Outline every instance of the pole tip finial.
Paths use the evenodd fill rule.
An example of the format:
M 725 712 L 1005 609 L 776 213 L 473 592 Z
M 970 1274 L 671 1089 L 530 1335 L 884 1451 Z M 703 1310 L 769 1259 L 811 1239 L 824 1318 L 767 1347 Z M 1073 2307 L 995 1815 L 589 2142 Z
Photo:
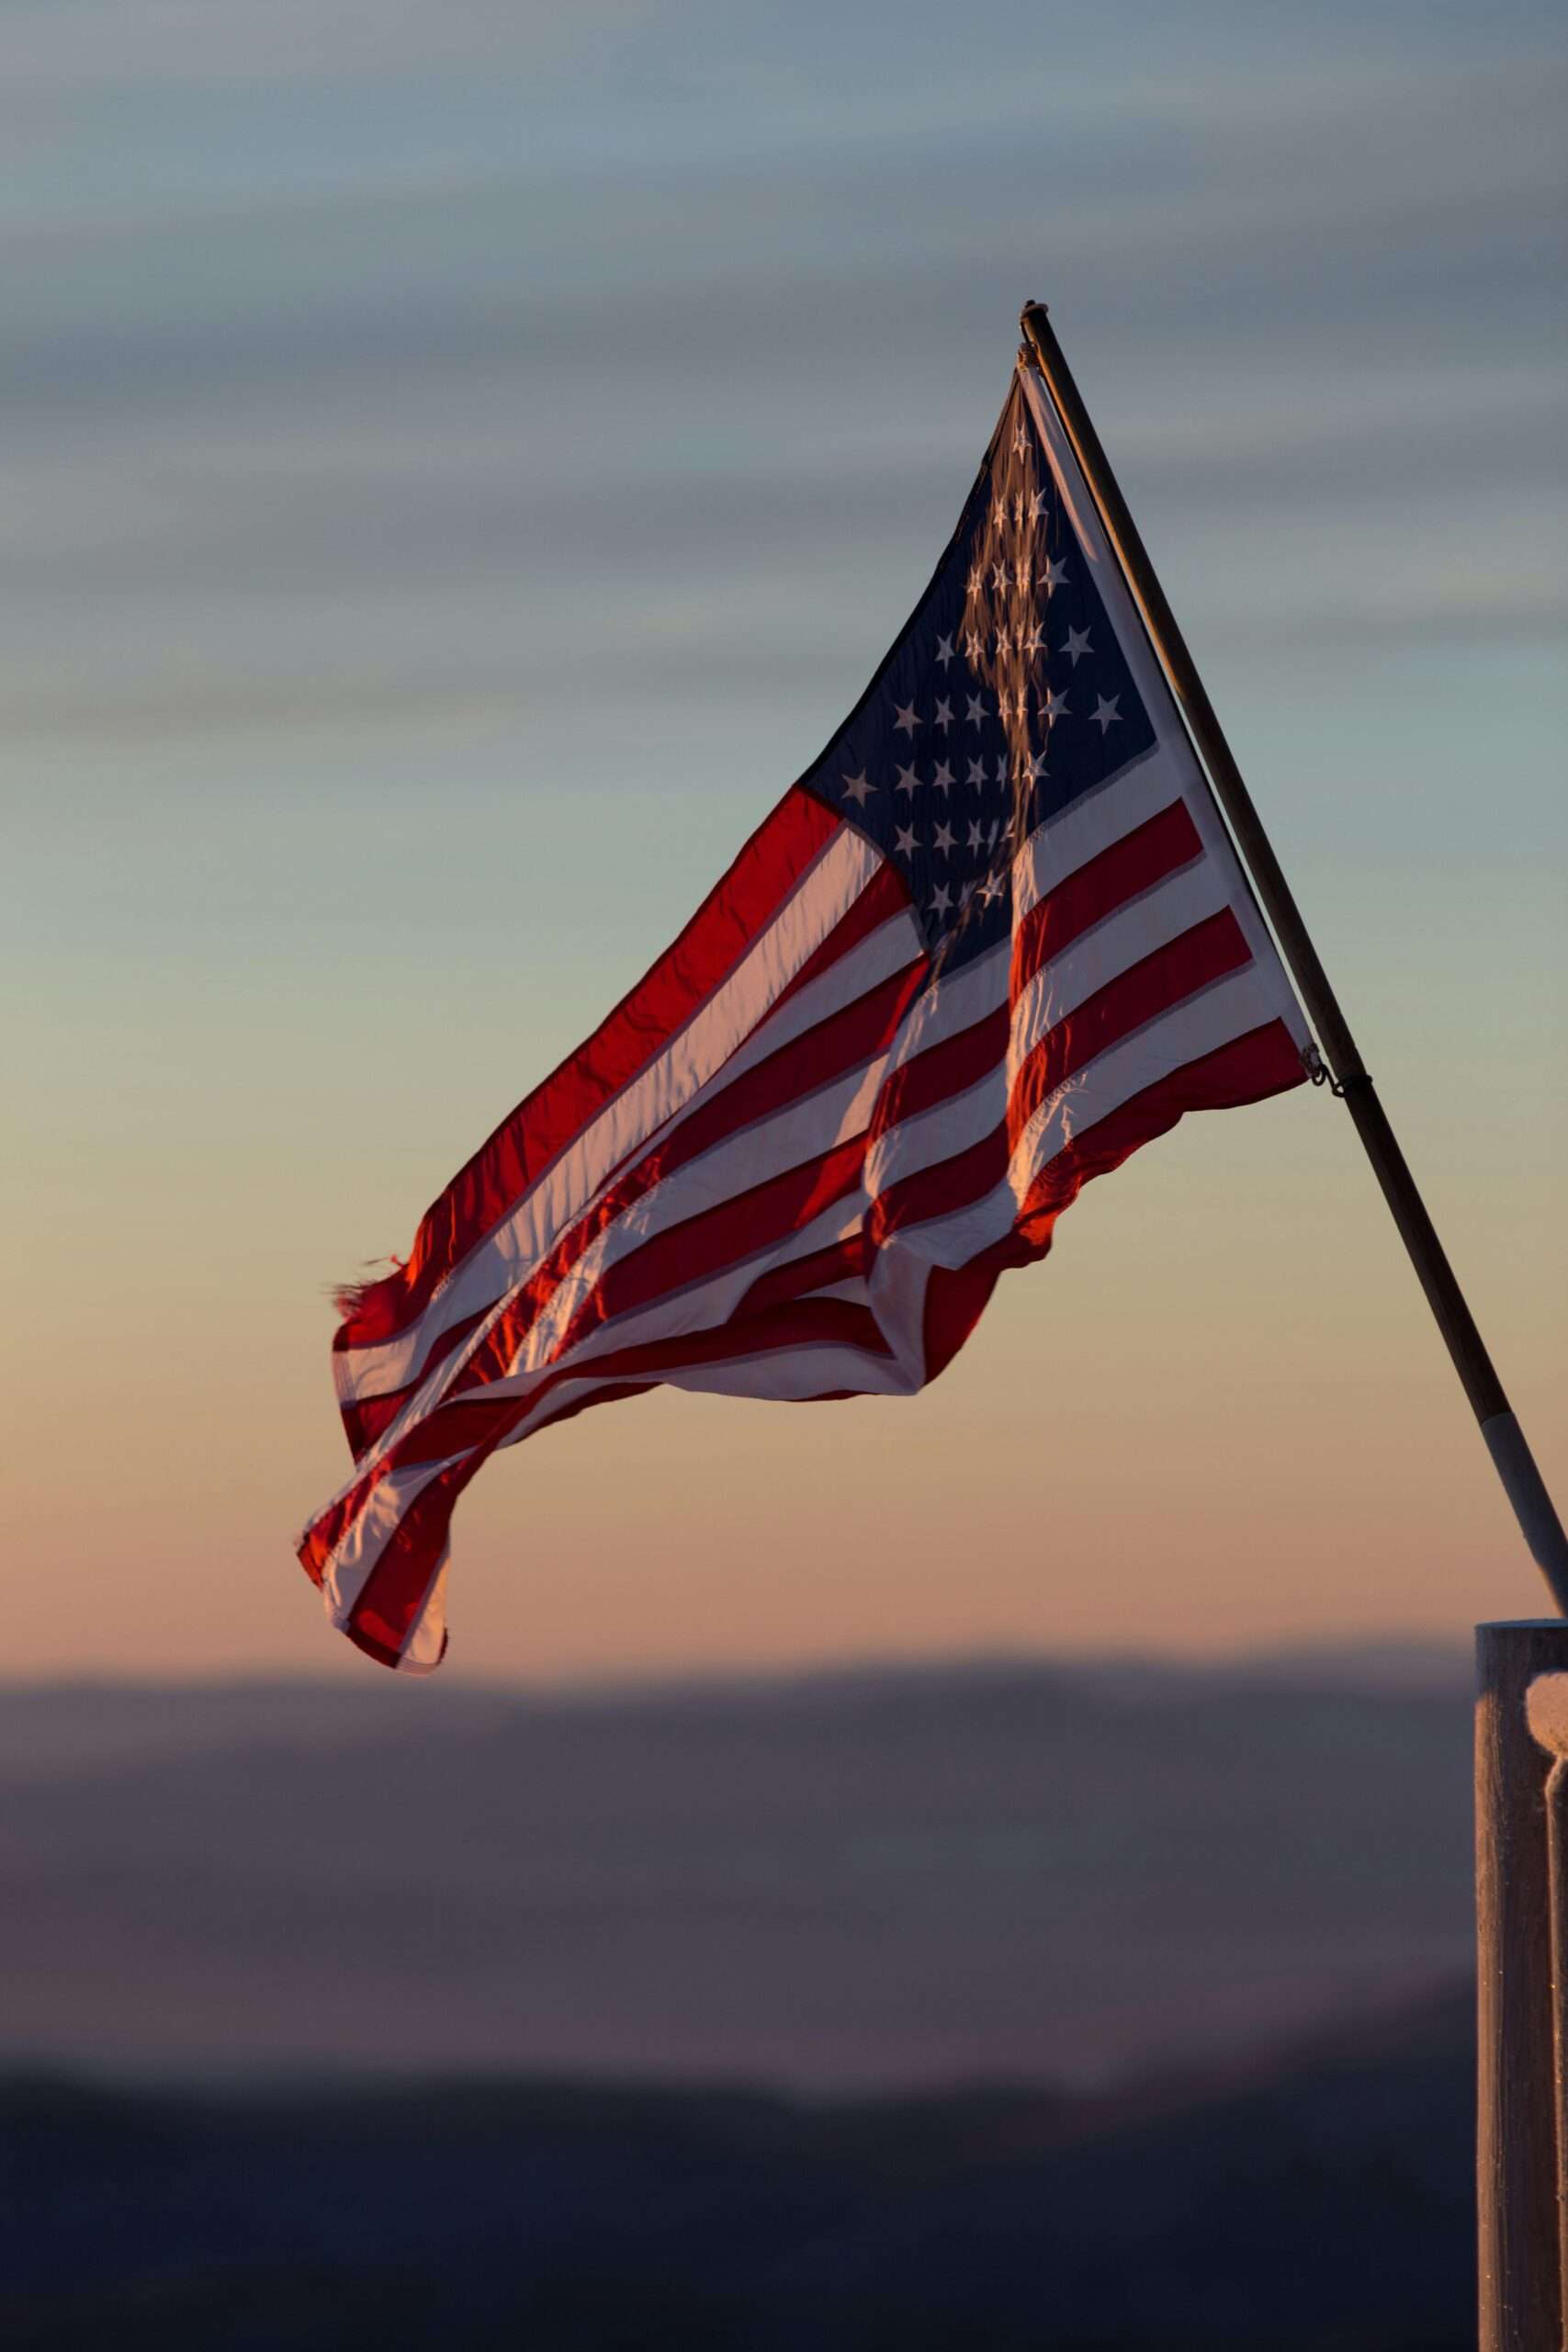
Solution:
M 1037 299 L 1032 298 L 1025 301 L 1020 314 L 1020 322 L 1021 329 L 1025 328 L 1031 313 L 1037 312 L 1048 316 L 1048 305 Z

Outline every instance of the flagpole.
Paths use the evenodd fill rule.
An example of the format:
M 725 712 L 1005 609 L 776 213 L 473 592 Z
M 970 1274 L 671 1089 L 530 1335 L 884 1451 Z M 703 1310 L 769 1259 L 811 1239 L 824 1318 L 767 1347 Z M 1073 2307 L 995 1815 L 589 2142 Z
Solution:
M 1043 304 L 1030 302 L 1020 319 L 1028 354 L 1043 375 L 1143 619 L 1321 1045 L 1336 1092 L 1343 1097 L 1427 1297 L 1529 1551 L 1541 1569 L 1559 1613 L 1568 1618 L 1568 1540 L 1348 1027 L 1055 336 Z

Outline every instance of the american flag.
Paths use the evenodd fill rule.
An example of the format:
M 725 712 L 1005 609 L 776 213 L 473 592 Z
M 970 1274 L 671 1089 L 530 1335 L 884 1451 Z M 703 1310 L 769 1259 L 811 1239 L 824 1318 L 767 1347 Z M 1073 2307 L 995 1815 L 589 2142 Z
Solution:
M 1041 378 L 1022 360 L 961 519 L 925 594 L 851 716 L 753 836 L 677 940 L 592 1036 L 500 1125 L 423 1217 L 406 1264 L 343 1297 L 333 1368 L 354 1470 L 299 1546 L 334 1624 L 386 1665 L 427 1671 L 443 1657 L 449 1520 L 458 1496 L 491 1453 L 584 1409 L 658 1385 L 793 1401 L 915 1392 L 942 1371 L 972 1330 L 1001 1271 L 1042 1257 L 1077 1190 L 1191 1111 L 1252 1102 L 1303 1082 L 1308 1035 Z

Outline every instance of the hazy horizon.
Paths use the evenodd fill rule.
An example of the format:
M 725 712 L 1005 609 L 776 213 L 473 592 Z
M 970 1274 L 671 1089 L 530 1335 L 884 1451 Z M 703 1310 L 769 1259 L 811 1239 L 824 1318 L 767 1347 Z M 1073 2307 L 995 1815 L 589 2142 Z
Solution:
M 0 1865 L 12 1924 L 0 1951 L 0 2069 L 23 2062 L 172 2075 L 448 2067 L 762 2076 L 818 2088 L 933 2084 L 986 2074 L 1091 2082 L 1246 2052 L 1461 1982 L 1472 1964 L 1470 1696 L 1458 1668 L 1404 1675 L 1011 1662 L 942 1670 L 855 1672 L 566 1693 L 433 1684 L 423 1703 L 391 1676 L 226 1687 L 35 1689 L 0 1711 Z
M 580 1672 L 487 1674 L 479 1668 L 449 1680 L 469 1696 L 574 1701 L 789 1686 L 795 1683 L 914 1679 L 1013 1670 L 1225 1678 L 1280 1669 L 1294 1677 L 1320 1667 L 1328 1680 L 1387 1678 L 1398 1685 L 1428 1670 L 1442 1678 L 1468 1675 L 1474 1658 L 1472 1633 L 1424 1635 L 1393 1627 L 1344 1637 L 1303 1635 L 1280 1642 L 1176 1651 L 1093 1642 L 1076 1646 L 978 1645 L 914 1652 L 871 1648 L 758 1659 L 739 1656 L 684 1667 L 656 1663 Z M 390 1678 L 364 1678 L 355 1654 L 329 1650 L 326 1657 L 292 1668 L 196 1668 L 181 1672 L 112 1669 L 15 1674 L 0 1668 L 0 1698 L 79 1691 L 332 1690 Z

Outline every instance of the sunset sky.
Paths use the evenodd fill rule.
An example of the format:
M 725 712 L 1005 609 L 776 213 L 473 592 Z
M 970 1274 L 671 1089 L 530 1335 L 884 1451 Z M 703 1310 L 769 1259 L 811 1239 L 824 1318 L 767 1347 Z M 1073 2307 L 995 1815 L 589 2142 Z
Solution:
M 454 1169 L 658 954 L 770 805 L 834 731 L 927 580 L 1005 397 L 1021 301 L 1044 298 L 1549 1484 L 1568 1498 L 1568 991 L 1561 19 L 1530 5 L 1110 6 L 496 6 L 496 0 L 59 0 L 6 7 L 0 790 L 7 805 L 0 982 L 12 1108 L 5 1674 L 380 1673 L 327 1627 L 291 1544 L 347 1466 L 328 1375 L 333 1284 L 396 1250 Z M 918 1399 L 794 1409 L 664 1394 L 586 1418 L 494 1462 L 457 1515 L 447 1679 L 659 1672 L 998 1648 L 1233 1651 L 1289 1639 L 1462 1631 L 1546 1605 L 1343 1109 L 1303 1091 L 1186 1125 L 1084 1195 L 1045 1266 L 1010 1276 L 955 1365 Z

